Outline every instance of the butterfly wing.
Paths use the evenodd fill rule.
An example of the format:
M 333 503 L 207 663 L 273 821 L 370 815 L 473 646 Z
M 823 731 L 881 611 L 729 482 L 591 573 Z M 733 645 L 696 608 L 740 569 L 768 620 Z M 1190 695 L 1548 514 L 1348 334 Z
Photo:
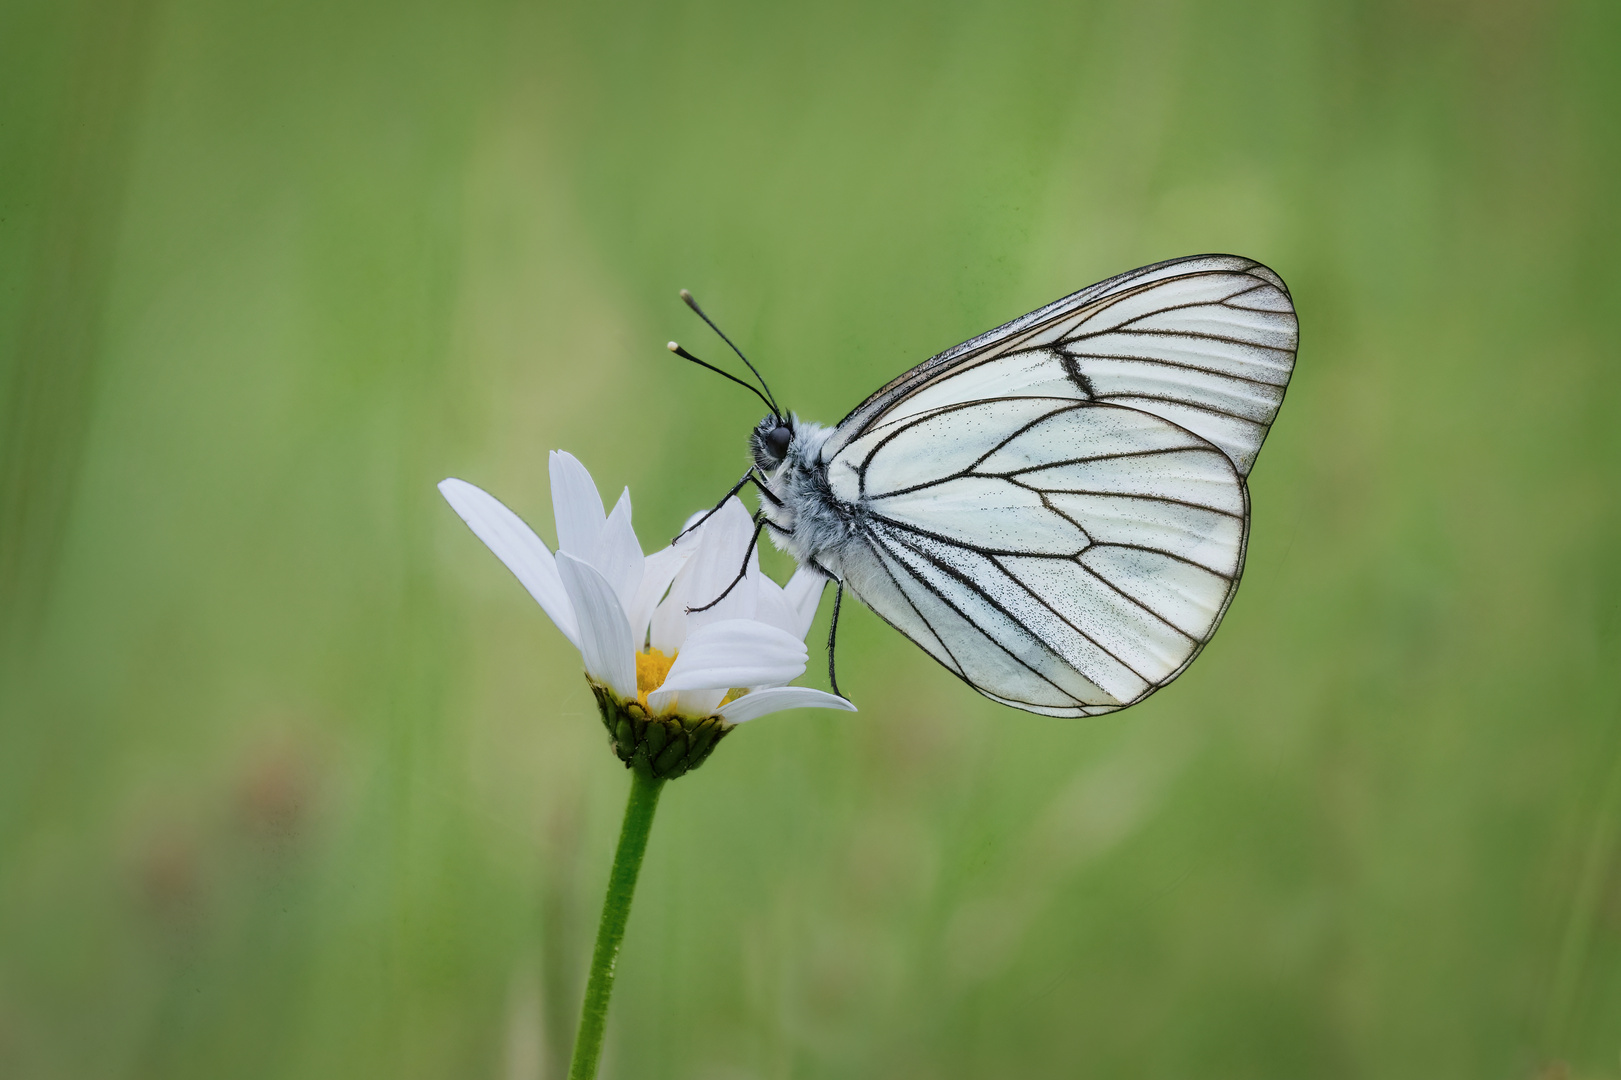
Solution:
M 1214 633 L 1238 585 L 1248 536 L 1249 510 L 1245 479 L 1283 395 L 1293 363 L 1297 327 L 1287 291 L 1274 273 L 1246 258 L 1209 256 L 1158 264 L 1100 283 L 942 354 L 893 381 L 841 422 L 822 452 L 833 497 L 858 510 L 858 528 L 830 568 L 872 609 L 987 697 L 1030 711 L 1057 716 L 1099 715 L 1136 703 L 1180 674 Z
M 1014 394 L 1053 395 L 1127 406 L 1158 415 L 1196 433 L 1224 451 L 1246 477 L 1281 402 L 1293 368 L 1299 330 L 1292 301 L 1280 277 L 1258 262 L 1237 256 L 1206 255 L 1168 261 L 1135 270 L 1093 285 L 927 360 L 873 394 L 842 421 L 823 450 L 823 461 L 831 461 L 851 439 L 953 403 Z

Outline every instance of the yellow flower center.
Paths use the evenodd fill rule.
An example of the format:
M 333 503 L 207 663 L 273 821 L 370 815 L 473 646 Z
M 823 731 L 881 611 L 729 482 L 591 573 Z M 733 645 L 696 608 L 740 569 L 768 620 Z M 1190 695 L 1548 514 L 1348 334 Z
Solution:
M 637 699 L 644 708 L 648 708 L 648 695 L 662 685 L 676 659 L 676 655 L 665 656 L 659 649 L 650 647 L 648 651 L 635 653 L 637 688 Z M 721 703 L 726 704 L 747 693 L 746 688 L 731 688 Z
M 637 696 L 640 703 L 646 708 L 649 693 L 659 687 L 666 679 L 669 671 L 675 660 L 675 655 L 666 656 L 657 648 L 651 648 L 646 652 L 636 652 L 635 658 L 637 685 Z

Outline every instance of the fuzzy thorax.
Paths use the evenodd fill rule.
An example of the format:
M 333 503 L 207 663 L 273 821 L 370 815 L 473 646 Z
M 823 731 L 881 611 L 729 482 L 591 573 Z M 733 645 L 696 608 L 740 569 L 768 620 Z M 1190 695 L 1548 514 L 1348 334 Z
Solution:
M 838 502 L 829 487 L 825 467 L 820 461 L 821 449 L 834 429 L 796 419 L 794 437 L 784 461 L 768 475 L 768 486 L 781 505 L 763 504 L 774 527 L 768 530 L 774 544 L 802 564 L 814 564 L 832 569 L 833 554 L 852 533 L 849 508 Z

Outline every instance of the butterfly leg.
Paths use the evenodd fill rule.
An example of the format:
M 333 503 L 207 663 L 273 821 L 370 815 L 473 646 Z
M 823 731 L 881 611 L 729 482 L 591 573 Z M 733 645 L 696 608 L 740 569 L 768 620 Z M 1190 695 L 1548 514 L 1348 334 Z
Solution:
M 843 697 L 836 680 L 835 656 L 836 648 L 836 634 L 843 592 L 843 583 L 840 579 L 836 593 L 830 623 L 827 648 L 829 680 L 833 694 Z
M 719 603 L 745 578 L 761 533 L 766 523 L 763 513 L 759 513 L 754 516 L 755 528 L 738 573 L 723 591 L 711 601 L 701 606 L 687 608 L 685 612 L 689 614 L 707 610 Z
M 733 485 L 717 504 L 691 525 L 684 529 L 671 540 L 672 544 L 703 524 L 716 513 L 747 484 L 752 482 L 763 497 L 779 507 L 782 503 L 769 489 L 755 466 L 751 466 L 737 483 Z
M 843 580 L 812 559 L 808 565 L 838 585 L 830 621 L 827 647 L 829 679 L 833 693 L 842 697 L 837 684 L 835 659 L 836 647 L 836 634 L 843 594 Z

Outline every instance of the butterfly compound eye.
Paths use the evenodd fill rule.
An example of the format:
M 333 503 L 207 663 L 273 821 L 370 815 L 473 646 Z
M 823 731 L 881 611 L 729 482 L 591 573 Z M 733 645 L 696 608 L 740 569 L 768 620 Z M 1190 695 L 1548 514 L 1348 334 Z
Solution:
M 792 438 L 792 430 L 785 425 L 778 424 L 769 434 L 766 438 L 766 444 L 774 456 L 780 460 L 786 457 Z

